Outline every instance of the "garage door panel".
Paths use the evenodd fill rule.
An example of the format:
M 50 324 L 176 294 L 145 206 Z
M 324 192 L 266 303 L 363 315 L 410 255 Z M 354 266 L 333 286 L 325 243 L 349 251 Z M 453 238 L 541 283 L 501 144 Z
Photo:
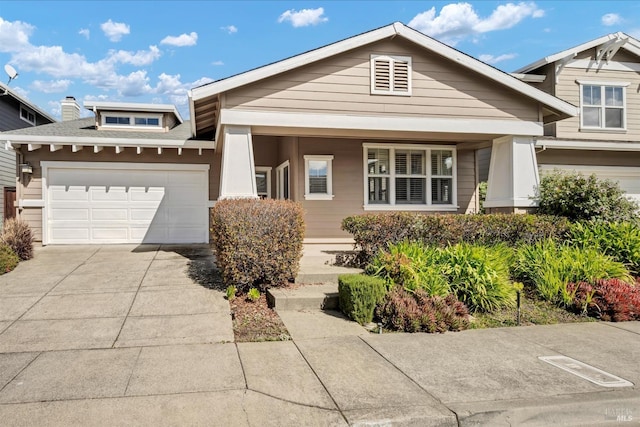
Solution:
M 84 208 L 71 207 L 67 208 L 61 208 L 53 209 L 52 213 L 54 217 L 60 220 L 67 220 L 71 221 L 76 220 L 89 220 L 89 208 Z
M 91 239 L 94 241 L 120 241 L 125 242 L 129 240 L 128 227 L 121 227 L 117 228 L 107 227 L 103 228 L 99 227 L 93 227 L 91 231 Z
M 94 221 L 128 221 L 128 211 L 126 208 L 104 209 L 97 209 L 95 208 L 91 210 L 91 219 Z
M 54 186 L 50 191 L 50 200 L 55 201 L 59 200 L 78 201 L 88 201 L 89 197 L 87 189 L 85 186 L 71 186 L 67 187 L 61 186 Z
M 89 238 L 89 230 L 86 228 L 74 228 L 58 227 L 51 230 L 51 237 L 56 240 L 61 242 L 66 241 L 73 241 L 73 243 L 78 242 L 87 241 Z
M 47 222 L 49 243 L 199 243 L 208 241 L 208 174 L 206 170 L 189 171 L 173 170 L 150 170 L 148 164 L 138 169 L 132 164 L 131 169 L 85 168 L 69 167 L 58 169 L 50 165 L 48 171 Z

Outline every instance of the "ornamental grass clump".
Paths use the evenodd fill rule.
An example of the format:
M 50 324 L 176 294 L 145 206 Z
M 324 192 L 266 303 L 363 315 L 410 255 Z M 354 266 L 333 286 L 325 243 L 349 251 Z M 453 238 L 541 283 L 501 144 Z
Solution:
M 27 222 L 17 218 L 11 218 L 4 221 L 2 232 L 0 235 L 0 243 L 9 246 L 18 256 L 20 260 L 30 260 L 33 256 L 33 246 L 34 236 L 32 231 Z
M 463 243 L 444 247 L 426 246 L 419 243 L 403 242 L 389 247 L 387 251 L 380 252 L 367 269 L 368 273 L 384 278 L 390 286 L 400 286 L 410 292 L 422 291 L 431 296 L 445 297 L 450 294 L 455 295 L 457 299 L 466 304 L 471 311 L 490 311 L 504 307 L 512 307 L 515 303 L 516 292 L 511 283 L 509 274 L 513 256 L 511 249 L 503 245 L 488 247 Z
M 522 247 L 518 251 L 513 273 L 516 278 L 532 286 L 542 299 L 567 307 L 573 304 L 575 296 L 575 288 L 570 287 L 568 283 L 591 282 L 602 279 L 619 279 L 629 283 L 633 282 L 628 269 L 621 263 L 602 253 L 595 247 L 581 248 L 559 243 L 551 239 Z
M 640 227 L 637 223 L 627 222 L 592 222 L 574 223 L 569 230 L 569 240 L 571 244 L 579 248 L 596 248 L 613 259 L 626 265 L 634 276 L 640 276 Z
M 262 291 L 271 286 L 282 286 L 297 275 L 302 254 L 302 244 L 304 235 L 303 211 L 299 203 L 282 200 L 228 199 L 217 202 L 211 211 L 212 237 L 217 263 L 223 278 L 227 284 L 237 286 L 241 292 L 247 292 L 252 286 Z

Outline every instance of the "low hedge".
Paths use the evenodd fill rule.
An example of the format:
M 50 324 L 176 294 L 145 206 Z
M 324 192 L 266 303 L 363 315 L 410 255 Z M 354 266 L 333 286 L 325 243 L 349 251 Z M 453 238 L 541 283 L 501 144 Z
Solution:
M 553 216 L 537 215 L 490 214 L 484 215 L 430 215 L 402 212 L 357 215 L 345 218 L 342 223 L 342 229 L 352 234 L 356 244 L 361 250 L 361 262 L 366 263 L 382 249 L 386 249 L 388 245 L 406 241 L 415 241 L 430 245 L 443 246 L 465 242 L 480 245 L 493 245 L 502 243 L 511 246 L 534 243 L 549 238 L 564 239 L 570 224 L 567 219 Z
M 20 260 L 17 254 L 8 246 L 4 244 L 0 244 L 0 275 L 7 273 L 15 269 L 18 264 Z
M 263 290 L 270 286 L 279 286 L 294 278 L 298 272 L 304 234 L 303 210 L 299 203 L 281 200 L 235 199 L 218 201 L 211 211 L 212 236 L 217 264 L 225 281 L 246 291 L 251 287 L 257 287 Z
M 365 324 L 371 322 L 373 318 L 375 308 L 382 300 L 386 293 L 386 284 L 384 280 L 378 277 L 369 276 L 360 274 L 346 274 L 338 276 L 339 305 L 342 312 L 350 318 L 361 324 Z

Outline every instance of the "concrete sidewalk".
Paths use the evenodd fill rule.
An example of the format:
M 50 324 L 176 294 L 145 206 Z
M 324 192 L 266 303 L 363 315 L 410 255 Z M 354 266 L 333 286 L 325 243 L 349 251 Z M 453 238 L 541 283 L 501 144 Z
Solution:
M 139 248 L 117 247 L 87 247 L 43 248 L 34 260 L 21 264 L 17 270 L 0 277 L 0 424 L 15 426 L 173 425 L 256 426 L 345 425 L 368 426 L 406 425 L 425 426 L 576 425 L 634 425 L 640 417 L 640 322 L 619 323 L 587 323 L 478 330 L 441 334 L 372 334 L 334 313 L 292 311 L 282 315 L 291 327 L 293 342 L 234 343 L 228 306 L 222 292 L 193 282 L 193 268 L 211 268 L 211 254 L 207 247 L 176 248 L 155 246 Z M 618 388 L 606 388 L 539 360 L 540 356 L 566 355 L 629 381 L 635 385 Z

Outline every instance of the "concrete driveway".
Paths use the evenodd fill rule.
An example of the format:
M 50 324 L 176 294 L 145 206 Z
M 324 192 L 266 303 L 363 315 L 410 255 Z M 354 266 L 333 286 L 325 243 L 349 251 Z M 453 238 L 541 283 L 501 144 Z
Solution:
M 196 272 L 201 275 L 212 272 L 214 264 L 211 250 L 206 246 L 89 246 L 55 246 L 38 249 L 35 259 L 20 264 L 16 270 L 0 277 L 0 353 L 130 347 L 139 346 L 234 341 L 228 305 L 219 292 L 194 282 L 189 276 Z

